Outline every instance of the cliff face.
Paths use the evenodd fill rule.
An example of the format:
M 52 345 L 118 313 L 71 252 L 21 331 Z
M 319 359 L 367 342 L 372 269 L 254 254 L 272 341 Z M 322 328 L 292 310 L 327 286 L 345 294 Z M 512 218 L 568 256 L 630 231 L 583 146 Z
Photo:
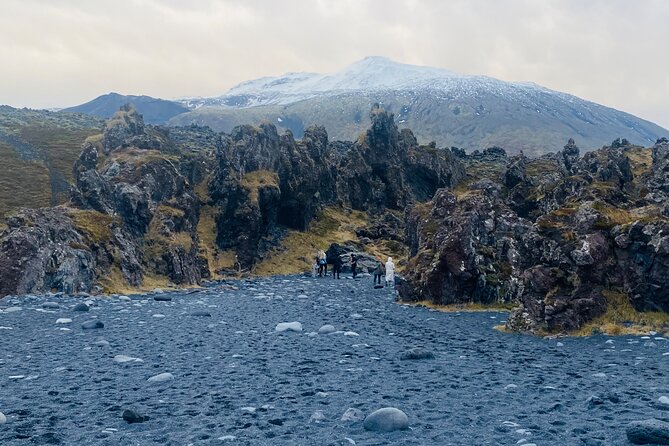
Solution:
M 669 302 L 663 286 L 669 278 L 669 267 L 665 244 L 669 238 L 666 213 L 661 196 L 664 179 L 661 166 L 666 158 L 666 141 L 660 139 L 653 149 L 644 149 L 619 142 L 578 159 L 578 151 L 571 140 L 562 152 L 533 160 L 488 154 L 477 154 L 465 160 L 469 171 L 479 175 L 483 164 L 492 178 L 473 179 L 453 192 L 441 189 L 429 203 L 415 206 L 407 213 L 407 238 L 410 242 L 411 254 L 406 282 L 400 288 L 402 298 L 408 300 L 429 300 L 436 303 L 494 302 L 520 302 L 520 307 L 507 319 L 509 329 L 553 332 L 577 329 L 610 309 L 609 294 L 624 293 L 635 309 L 641 311 L 667 311 Z
M 174 284 L 194 284 L 209 276 L 212 269 L 201 237 L 212 240 L 221 253 L 233 253 L 237 268 L 250 268 L 289 230 L 305 230 L 321 207 L 334 204 L 381 214 L 387 209 L 399 210 L 416 201 L 429 197 L 439 188 L 453 186 L 464 174 L 460 161 L 446 151 L 419 146 L 410 131 L 399 132 L 391 115 L 376 108 L 372 113 L 373 127 L 356 143 L 330 142 L 323 127 L 310 127 L 299 142 L 288 132 L 280 136 L 272 124 L 236 127 L 230 134 L 217 134 L 203 128 L 165 129 L 145 125 L 140 114 L 130 107 L 123 107 L 106 125 L 101 135 L 88 139 L 73 169 L 74 181 L 69 206 L 25 211 L 8 220 L 7 227 L 0 235 L 0 273 L 7 277 L 0 288 L 0 295 L 43 292 L 51 290 L 70 292 L 118 289 L 114 282 L 136 287 L 155 282 L 156 276 Z M 213 212 L 213 224 L 207 227 L 201 213 L 203 207 Z
M 419 146 L 410 131 L 399 132 L 391 114 L 375 108 L 372 112 L 372 127 L 355 143 L 347 144 L 345 150 L 339 150 L 342 143 L 328 143 L 327 133 L 321 126 L 307 129 L 302 140 L 297 142 L 289 131 L 279 137 L 273 124 L 264 124 L 258 127 L 244 126 L 237 128 L 224 138 L 222 147 L 216 154 L 216 167 L 209 185 L 210 194 L 217 207 L 217 242 L 222 249 L 234 249 L 242 267 L 250 267 L 272 244 L 272 238 L 278 238 L 282 228 L 305 230 L 319 208 L 325 205 L 338 204 L 357 210 L 381 213 L 386 209 L 401 210 L 411 203 L 431 197 L 438 188 L 452 186 L 465 175 L 461 162 L 448 151 L 438 151 L 431 147 Z

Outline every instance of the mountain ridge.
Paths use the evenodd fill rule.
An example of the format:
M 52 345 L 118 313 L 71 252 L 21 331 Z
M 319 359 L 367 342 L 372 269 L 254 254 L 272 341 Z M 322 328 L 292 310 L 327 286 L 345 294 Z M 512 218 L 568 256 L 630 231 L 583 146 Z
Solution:
M 524 152 L 531 155 L 537 155 L 561 149 L 555 142 L 573 137 L 586 150 L 599 148 L 616 138 L 623 137 L 634 143 L 648 144 L 669 133 L 658 125 L 625 112 L 529 82 L 508 82 L 482 75 L 461 75 L 447 69 L 426 67 L 398 63 L 384 57 L 374 56 L 358 61 L 338 72 L 329 74 L 305 73 L 290 73 L 247 81 L 237 85 L 221 96 L 211 98 L 184 100 L 194 110 L 170 119 L 169 125 L 206 124 L 219 131 L 230 131 L 233 126 L 267 120 L 281 128 L 291 130 L 298 138 L 307 126 L 324 122 L 329 134 L 336 139 L 355 139 L 370 123 L 366 118 L 366 110 L 377 102 L 394 114 L 399 127 L 412 128 L 422 143 L 434 141 L 441 146 L 454 146 L 481 150 L 495 145 L 504 147 L 512 153 Z

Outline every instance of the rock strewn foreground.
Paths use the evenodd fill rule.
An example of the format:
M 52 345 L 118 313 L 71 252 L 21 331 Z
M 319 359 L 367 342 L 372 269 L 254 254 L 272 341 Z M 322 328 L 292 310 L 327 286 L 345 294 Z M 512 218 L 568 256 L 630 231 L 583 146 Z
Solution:
M 91 299 L 89 311 L 73 311 L 81 299 L 59 296 L 24 296 L 0 301 L 0 410 L 8 419 L 0 428 L 1 445 L 46 444 L 116 445 L 120 444 L 365 445 L 369 444 L 436 445 L 534 444 L 539 445 L 626 445 L 625 430 L 631 421 L 669 416 L 661 398 L 669 395 L 669 341 L 662 338 L 605 337 L 553 340 L 499 333 L 491 328 L 505 320 L 505 313 L 451 314 L 396 305 L 389 290 L 371 290 L 371 278 L 344 280 L 283 277 L 225 284 L 190 292 Z M 407 414 L 410 429 L 382 434 L 365 430 L 361 418 L 382 407 L 396 407 Z M 276 331 L 277 324 L 298 321 L 303 331 Z M 403 354 L 416 346 L 434 355 L 434 359 L 411 360 L 425 355 Z M 104 322 L 104 328 L 83 330 L 82 323 L 92 320 Z M 317 331 L 328 323 L 334 330 Z

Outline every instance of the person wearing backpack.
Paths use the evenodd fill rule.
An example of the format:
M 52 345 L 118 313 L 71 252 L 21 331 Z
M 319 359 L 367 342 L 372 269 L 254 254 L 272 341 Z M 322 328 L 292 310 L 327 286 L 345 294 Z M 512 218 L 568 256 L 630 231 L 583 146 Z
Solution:
M 319 249 L 317 256 L 317 260 L 319 267 L 318 272 L 319 270 L 319 277 L 327 276 L 327 257 L 325 252 L 321 249 L 320 251 Z
M 352 272 L 353 279 L 355 279 L 357 276 L 357 257 L 355 254 L 351 254 L 350 261 L 351 268 Z

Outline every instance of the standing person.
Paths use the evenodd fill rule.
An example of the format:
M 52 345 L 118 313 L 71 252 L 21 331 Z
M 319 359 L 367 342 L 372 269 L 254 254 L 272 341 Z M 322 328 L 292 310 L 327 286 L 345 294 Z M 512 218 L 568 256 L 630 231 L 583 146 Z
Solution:
M 389 286 L 394 285 L 394 268 L 395 266 L 393 262 L 392 257 L 388 257 L 388 259 L 385 265 L 385 276 L 386 286 Z
M 377 265 L 374 271 L 373 270 L 374 281 L 374 285 L 376 288 L 377 284 L 377 280 L 378 282 L 378 286 L 382 288 L 381 281 L 381 277 L 385 275 L 384 267 L 382 262 L 378 259 L 377 260 Z
M 351 254 L 350 265 L 351 265 L 352 273 L 354 280 L 357 276 L 357 257 L 355 254 Z
M 321 249 L 320 251 L 319 249 L 317 256 L 317 260 L 319 267 L 319 277 L 322 277 L 327 275 L 327 257 L 325 252 Z
M 333 262 L 333 278 L 340 279 L 340 275 L 343 264 L 343 263 L 339 255 L 335 255 Z

